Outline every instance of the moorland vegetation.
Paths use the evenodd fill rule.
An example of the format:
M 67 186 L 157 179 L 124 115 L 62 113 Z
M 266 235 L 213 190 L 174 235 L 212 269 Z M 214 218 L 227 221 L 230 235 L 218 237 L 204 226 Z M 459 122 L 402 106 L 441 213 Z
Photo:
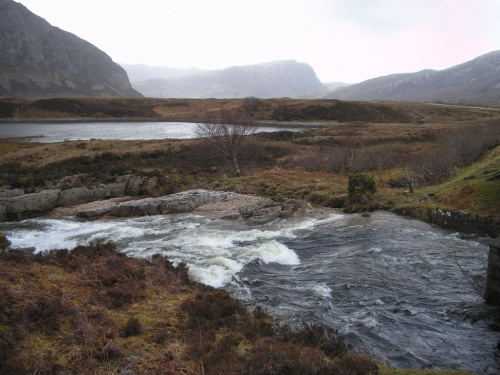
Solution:
M 56 186 L 63 188 L 86 186 L 113 180 L 118 175 L 135 174 L 155 183 L 142 185 L 141 195 L 156 196 L 196 188 L 225 190 L 280 199 L 289 198 L 306 201 L 313 205 L 342 209 L 347 212 L 385 209 L 426 219 L 426 210 L 440 208 L 497 218 L 500 214 L 500 115 L 496 109 L 402 103 L 346 103 L 337 101 L 271 100 L 248 99 L 231 101 L 199 100 L 190 101 L 133 99 L 125 100 L 57 99 L 42 101 L 5 100 L 0 107 L 3 118 L 47 118 L 106 117 L 106 108 L 127 104 L 129 114 L 137 110 L 138 117 L 196 119 L 208 111 L 216 112 L 222 107 L 251 114 L 255 120 L 280 124 L 279 120 L 329 126 L 299 132 L 283 131 L 248 135 L 238 160 L 241 174 L 235 173 L 233 162 L 204 140 L 105 141 L 95 140 L 48 144 L 26 143 L 18 139 L 0 139 L 0 185 L 2 189 L 21 188 L 30 193 Z M 62 250 L 43 255 L 32 255 L 11 251 L 2 252 L 0 266 L 0 287 L 5 297 L 0 304 L 0 346 L 4 355 L 0 366 L 7 373 L 115 373 L 218 374 L 363 374 L 393 371 L 380 366 L 367 356 L 351 351 L 337 331 L 307 325 L 300 330 L 280 326 L 258 308 L 251 313 L 223 292 L 190 282 L 184 265 L 174 266 L 160 255 L 148 260 L 127 258 L 116 252 L 111 244 L 94 244 L 70 251 Z M 88 112 L 82 111 L 92 104 L 97 106 Z

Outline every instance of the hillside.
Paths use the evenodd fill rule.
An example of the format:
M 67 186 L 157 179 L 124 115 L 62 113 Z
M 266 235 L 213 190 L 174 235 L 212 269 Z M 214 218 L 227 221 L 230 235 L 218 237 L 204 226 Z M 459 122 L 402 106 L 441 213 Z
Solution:
M 303 97 L 307 95 L 316 95 L 327 91 L 326 87 L 319 81 L 312 67 L 304 63 L 289 60 L 244 66 L 234 66 L 226 69 L 206 71 L 181 77 L 169 78 L 157 78 L 139 82 L 133 82 L 134 88 L 145 96 L 152 97 L 193 98 L 226 98 L 249 97 L 267 98 L 280 97 Z
M 282 122 L 309 122 L 325 124 L 352 123 L 409 123 L 418 124 L 444 122 L 484 121 L 499 115 L 499 110 L 495 108 L 479 108 L 468 106 L 399 102 L 355 102 L 319 99 L 259 99 L 255 98 L 233 99 L 168 99 L 146 98 L 68 98 L 24 99 L 0 98 L 0 122 L 18 121 L 73 120 L 100 121 L 104 119 L 141 120 L 148 119 L 158 121 L 181 120 L 197 122 L 205 118 L 207 112 L 217 112 L 221 107 L 247 112 L 257 121 L 277 123 Z
M 439 101 L 453 103 L 463 103 L 487 105 L 500 105 L 500 51 L 494 51 L 467 62 L 442 70 L 424 70 L 414 73 L 394 74 L 372 79 L 346 87 L 339 88 L 323 97 L 330 99 L 357 100 L 388 100 L 430 102 Z
M 141 95 L 131 87 L 125 70 L 115 63 L 108 55 L 91 44 L 72 34 L 52 26 L 42 18 L 34 14 L 21 4 L 11 0 L 0 0 L 0 96 L 31 97 L 60 97 L 77 96 L 100 97 L 137 97 Z
M 151 66 L 143 64 L 125 64 L 121 63 L 120 66 L 124 68 L 128 75 L 130 82 L 138 82 L 147 80 L 151 79 L 162 78 L 174 78 L 202 72 L 202 69 L 192 68 L 184 69 L 167 67 L 165 66 Z

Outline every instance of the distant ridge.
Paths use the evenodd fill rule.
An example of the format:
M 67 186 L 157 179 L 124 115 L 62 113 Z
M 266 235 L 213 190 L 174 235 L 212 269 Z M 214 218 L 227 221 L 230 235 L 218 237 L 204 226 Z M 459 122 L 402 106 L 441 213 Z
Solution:
M 12 0 L 0 0 L 0 96 L 31 97 L 63 97 L 76 96 L 99 97 L 137 97 L 141 96 L 130 84 L 125 70 L 117 64 L 105 53 L 86 41 L 70 33 L 52 26 L 42 18 L 34 14 L 22 5 Z
M 143 64 L 126 64 L 120 63 L 127 73 L 130 81 L 133 82 L 139 82 L 151 79 L 164 78 L 173 78 L 182 77 L 187 75 L 199 73 L 203 72 L 203 69 L 192 68 L 184 69 L 167 67 L 163 66 L 151 66 Z
M 438 101 L 454 103 L 493 105 L 500 105 L 500 50 L 485 54 L 465 63 L 442 70 L 424 70 L 414 73 L 394 74 L 372 79 L 348 86 L 339 88 L 322 97 L 329 99 L 354 100 L 387 100 L 425 102 L 433 102 Z
M 235 66 L 220 70 L 214 70 L 172 78 L 162 78 L 152 79 L 140 82 L 132 82 L 133 87 L 144 95 L 150 97 L 193 98 L 216 98 L 255 97 L 262 98 L 285 97 L 295 98 L 322 94 L 329 90 L 320 82 L 311 66 L 291 60 L 287 60 L 244 66 Z

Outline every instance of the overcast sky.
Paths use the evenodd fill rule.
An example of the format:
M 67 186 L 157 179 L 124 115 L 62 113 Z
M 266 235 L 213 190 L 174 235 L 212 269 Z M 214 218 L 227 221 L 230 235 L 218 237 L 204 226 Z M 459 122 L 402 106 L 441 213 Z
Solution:
M 116 62 L 187 68 L 222 69 L 231 66 L 292 59 L 310 64 L 322 82 L 346 82 L 353 83 L 392 73 L 414 72 L 424 69 L 444 69 L 500 48 L 500 0 L 204 0 L 16 0 L 53 25 L 70 32 L 88 41 L 107 53 Z

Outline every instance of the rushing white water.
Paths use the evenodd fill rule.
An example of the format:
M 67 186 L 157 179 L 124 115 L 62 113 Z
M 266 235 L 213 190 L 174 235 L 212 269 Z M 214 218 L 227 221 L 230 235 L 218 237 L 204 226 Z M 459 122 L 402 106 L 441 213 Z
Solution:
M 88 244 L 94 241 L 114 241 L 122 252 L 139 257 L 149 257 L 157 253 L 167 255 L 174 263 L 185 262 L 190 266 L 189 274 L 193 280 L 219 288 L 238 280 L 237 274 L 248 264 L 253 262 L 274 263 L 285 265 L 299 265 L 300 261 L 296 253 L 283 243 L 283 239 L 293 239 L 299 231 L 312 227 L 320 221 L 313 219 L 283 222 L 260 229 L 243 227 L 237 230 L 231 225 L 216 225 L 203 215 L 176 215 L 154 216 L 118 221 L 96 222 L 79 222 L 72 218 L 46 219 L 35 219 L 13 224 L 4 224 L 4 229 L 12 243 L 12 248 L 35 248 L 35 252 L 39 252 Z M 333 214 L 328 220 L 334 220 L 342 216 Z
M 483 374 L 496 374 L 499 370 L 497 359 L 500 334 L 490 327 L 500 324 L 493 315 L 495 311 L 484 304 L 463 275 L 464 269 L 473 280 L 484 279 L 489 239 L 461 236 L 415 220 L 409 220 L 384 212 L 377 212 L 368 217 L 334 214 L 322 220 L 313 218 L 292 218 L 257 227 L 248 227 L 243 222 L 210 218 L 200 215 L 188 214 L 157 216 L 102 222 L 80 222 L 70 218 L 43 218 L 0 224 L 0 232 L 6 233 L 15 248 L 35 247 L 35 251 L 72 247 L 94 241 L 114 241 L 119 250 L 136 257 L 149 257 L 157 253 L 165 254 L 174 262 L 187 262 L 191 279 L 226 290 L 249 304 L 258 304 L 271 314 L 293 324 L 304 321 L 338 328 L 354 346 L 362 347 L 388 363 L 400 368 L 411 367 L 455 368 Z

